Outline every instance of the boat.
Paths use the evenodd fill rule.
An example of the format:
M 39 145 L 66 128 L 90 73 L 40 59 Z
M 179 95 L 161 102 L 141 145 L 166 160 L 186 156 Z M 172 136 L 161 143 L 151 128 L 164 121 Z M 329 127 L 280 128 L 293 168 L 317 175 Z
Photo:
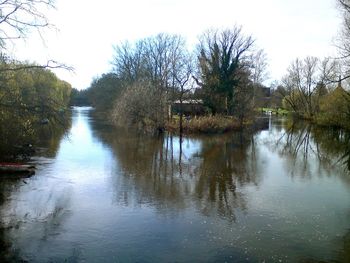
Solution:
M 35 167 L 36 166 L 27 164 L 9 163 L 0 163 L 0 175 L 10 175 L 14 174 L 21 175 L 31 175 L 35 174 Z

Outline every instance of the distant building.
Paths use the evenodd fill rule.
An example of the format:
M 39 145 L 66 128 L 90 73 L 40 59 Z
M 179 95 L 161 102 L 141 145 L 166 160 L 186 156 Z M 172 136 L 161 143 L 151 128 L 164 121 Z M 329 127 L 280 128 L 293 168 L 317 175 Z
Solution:
M 205 113 L 204 105 L 202 100 L 195 100 L 187 99 L 182 101 L 182 105 L 179 99 L 173 102 L 170 106 L 170 112 L 174 114 L 180 114 L 182 108 L 183 115 L 201 115 Z

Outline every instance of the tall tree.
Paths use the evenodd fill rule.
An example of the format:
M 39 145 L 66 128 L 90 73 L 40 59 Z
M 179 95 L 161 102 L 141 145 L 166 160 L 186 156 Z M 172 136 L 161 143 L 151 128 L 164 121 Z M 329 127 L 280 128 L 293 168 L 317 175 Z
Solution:
M 70 68 L 53 61 L 48 61 L 46 65 L 41 65 L 29 63 L 23 63 L 9 58 L 5 54 L 10 45 L 15 43 L 17 39 L 24 39 L 35 30 L 41 37 L 44 29 L 51 27 L 46 12 L 50 9 L 54 8 L 54 0 L 5 0 L 0 2 L 0 116 L 0 137 L 3 138 L 0 151 L 0 158 L 12 151 L 15 145 L 20 145 L 24 142 L 32 142 L 33 134 L 37 132 L 41 122 L 53 124 L 56 123 L 65 124 L 64 111 L 69 101 L 71 88 L 69 84 L 58 79 L 48 68 Z
M 115 53 L 113 60 L 114 71 L 120 79 L 124 80 L 128 84 L 138 81 L 146 80 L 151 82 L 155 85 L 162 89 L 166 89 L 172 87 L 174 82 L 174 75 L 179 63 L 185 49 L 185 41 L 181 36 L 162 33 L 158 34 L 158 35 L 138 40 L 133 44 L 126 42 L 123 43 L 114 47 Z
M 350 23 L 350 1 L 348 0 L 337 0 L 338 5 L 342 13 L 343 19 L 342 28 L 337 42 L 337 46 L 340 56 L 340 61 L 342 62 L 343 70 L 341 78 L 341 80 L 344 80 L 350 78 Z M 339 79 L 337 78 L 332 81 L 336 81 L 335 82 Z
M 194 85 L 192 77 L 194 68 L 193 62 L 193 58 L 187 53 L 183 53 L 183 55 L 181 59 L 181 64 L 178 64 L 176 69 L 174 71 L 174 86 L 177 92 L 177 96 L 180 103 L 180 118 L 179 123 L 180 141 L 180 145 L 182 141 L 183 127 L 183 104 L 184 98 L 186 94 L 192 91 Z
M 302 116 L 308 118 L 313 118 L 318 111 L 320 98 L 326 94 L 327 90 L 326 86 L 329 82 L 329 80 L 333 79 L 338 75 L 337 70 L 337 65 L 334 60 L 331 60 L 327 58 L 322 61 L 315 57 L 307 57 L 303 60 L 297 59 L 290 65 L 287 75 L 282 79 L 287 93 L 284 99 L 290 109 Z
M 181 63 L 183 63 L 184 55 L 186 52 L 184 39 L 179 35 L 160 34 L 139 40 L 133 45 L 127 42 L 115 47 L 115 54 L 113 64 L 115 73 L 123 82 L 125 89 L 125 93 L 122 97 L 124 101 L 129 99 L 125 96 L 130 96 L 130 101 L 138 101 L 137 96 L 144 96 L 149 88 L 148 94 L 153 98 L 150 100 L 145 100 L 153 105 L 153 112 L 149 112 L 149 107 L 144 103 L 137 103 L 138 107 L 137 111 L 128 110 L 124 113 L 140 116 L 138 117 L 148 119 L 156 129 L 160 130 L 164 127 L 167 114 L 167 104 L 169 99 L 174 99 L 178 83 L 177 79 Z M 121 107 L 117 105 L 114 110 L 115 119 L 125 119 L 127 116 L 120 117 Z M 130 120 L 136 120 L 133 122 L 138 122 L 145 123 L 145 121 L 135 119 L 135 116 L 130 116 Z M 117 104 L 126 104 L 120 100 L 117 100 Z M 140 114 L 144 106 L 144 114 Z M 139 97 L 141 100 L 146 98 Z
M 256 85 L 259 84 L 261 85 L 268 77 L 267 67 L 268 65 L 267 60 L 267 56 L 263 49 L 261 49 L 256 52 L 254 52 L 251 56 L 251 78 L 252 82 Z
M 236 26 L 232 29 L 209 31 L 205 32 L 200 38 L 200 42 L 198 50 L 199 70 L 199 75 L 196 79 L 198 84 L 202 87 L 204 95 L 204 102 L 211 110 L 214 114 L 220 112 L 233 113 L 234 103 L 234 90 L 242 80 L 242 75 L 238 73 L 249 67 L 247 62 L 254 43 L 252 37 L 243 35 L 241 27 Z
M 123 89 L 123 85 L 122 85 L 121 81 L 115 73 L 109 73 L 105 74 L 102 74 L 102 76 L 93 80 L 89 88 L 86 92 L 87 100 L 88 98 L 89 103 L 93 106 L 98 110 L 104 112 L 110 112 L 113 108 L 114 103 L 117 98 L 121 93 Z
M 57 78 L 50 70 L 37 67 L 33 67 L 29 64 L 23 64 L 14 65 L 24 69 L 20 70 L 2 72 L 0 75 L 0 138 L 2 138 L 0 142 L 0 160 L 8 158 L 11 155 L 21 154 L 18 147 L 24 144 L 34 144 L 38 142 L 38 138 L 44 139 L 38 136 L 40 132 L 45 130 L 49 132 L 47 135 L 52 134 L 52 128 L 59 129 L 65 128 L 68 124 L 65 112 L 69 103 L 71 88 L 70 84 Z M 3 65 L 0 62 L 0 69 Z

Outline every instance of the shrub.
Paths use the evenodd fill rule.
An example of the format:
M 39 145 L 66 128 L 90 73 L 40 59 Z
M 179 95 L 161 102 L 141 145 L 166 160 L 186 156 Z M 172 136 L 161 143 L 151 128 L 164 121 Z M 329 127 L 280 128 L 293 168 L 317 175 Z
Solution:
M 143 130 L 147 129 L 151 131 L 163 129 L 165 124 L 166 108 L 166 101 L 165 96 L 149 83 L 145 82 L 141 83 L 136 83 L 126 88 L 126 89 L 117 100 L 114 107 L 112 117 L 114 122 L 118 125 L 122 125 L 133 126 Z
M 320 107 L 320 111 L 317 117 L 317 123 L 324 125 L 334 126 L 339 127 L 350 128 L 350 95 L 343 88 L 339 87 L 333 91 L 328 94 L 321 100 Z

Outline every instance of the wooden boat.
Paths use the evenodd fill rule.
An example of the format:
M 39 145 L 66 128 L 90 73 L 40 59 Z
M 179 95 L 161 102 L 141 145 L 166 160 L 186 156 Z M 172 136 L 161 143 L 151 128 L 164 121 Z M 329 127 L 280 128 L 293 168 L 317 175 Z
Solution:
M 10 163 L 0 163 L 0 174 L 3 175 L 15 174 L 22 175 L 31 175 L 35 174 L 35 166 L 31 165 L 24 164 Z

